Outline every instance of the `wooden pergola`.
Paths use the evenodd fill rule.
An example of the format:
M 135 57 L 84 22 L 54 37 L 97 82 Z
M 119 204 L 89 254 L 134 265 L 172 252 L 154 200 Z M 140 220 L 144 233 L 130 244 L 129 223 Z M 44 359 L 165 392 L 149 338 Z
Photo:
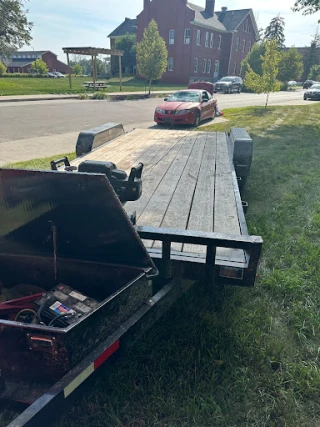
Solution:
M 87 56 L 91 56 L 92 60 L 93 72 L 93 80 L 94 88 L 95 90 L 95 85 L 97 78 L 97 64 L 96 60 L 98 55 L 102 54 L 114 56 L 118 56 L 119 60 L 119 69 L 120 87 L 120 91 L 122 91 L 122 71 L 121 58 L 125 52 L 119 50 L 111 49 L 98 48 L 88 47 L 67 47 L 62 49 L 67 56 L 67 61 L 69 68 L 69 79 L 70 89 L 72 89 L 71 69 L 70 67 L 69 54 L 82 55 Z

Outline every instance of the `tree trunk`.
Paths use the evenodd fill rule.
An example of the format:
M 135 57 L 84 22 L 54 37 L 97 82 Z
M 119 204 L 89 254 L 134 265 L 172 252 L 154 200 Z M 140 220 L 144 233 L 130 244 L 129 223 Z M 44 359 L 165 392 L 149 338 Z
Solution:
M 268 102 L 269 98 L 269 93 L 267 93 L 267 96 L 265 105 L 265 109 L 267 109 Z
M 150 78 L 149 83 L 149 95 L 150 97 L 152 83 L 152 81 Z

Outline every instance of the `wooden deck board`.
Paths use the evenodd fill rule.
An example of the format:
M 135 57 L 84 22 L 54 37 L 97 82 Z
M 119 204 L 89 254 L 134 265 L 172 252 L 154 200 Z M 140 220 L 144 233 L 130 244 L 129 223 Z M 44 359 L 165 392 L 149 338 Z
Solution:
M 116 163 L 118 168 L 128 171 L 139 162 L 144 163 L 143 182 L 143 192 L 141 198 L 134 202 L 129 202 L 124 206 L 128 213 L 136 211 L 138 225 L 194 230 L 199 231 L 213 231 L 238 235 L 242 233 L 239 224 L 231 171 L 227 148 L 226 137 L 224 133 L 206 133 L 180 130 L 138 129 L 116 139 L 73 162 L 75 164 L 87 159 L 109 161 Z M 243 251 L 218 248 L 216 257 L 228 261 L 244 262 Z M 199 254 L 205 256 L 205 247 L 190 245 L 172 244 L 173 250 Z M 147 247 L 160 247 L 159 242 L 144 242 Z
M 216 166 L 215 189 L 214 218 L 214 231 L 224 233 L 239 235 L 240 234 L 240 227 L 238 219 L 236 203 L 233 187 L 232 176 L 230 169 L 230 163 L 227 149 L 226 138 L 223 133 L 219 132 L 217 135 L 217 151 Z M 243 250 L 234 250 L 223 248 L 218 248 L 217 253 L 217 257 L 228 260 L 244 261 Z
M 196 133 L 193 146 L 186 164 L 180 176 L 173 194 L 163 218 L 160 226 L 164 228 L 169 228 L 186 229 L 189 217 L 194 194 L 201 164 L 207 136 L 206 134 Z M 182 251 L 182 244 L 172 244 L 172 250 Z M 154 244 L 153 247 L 159 247 L 159 244 Z
M 214 207 L 215 187 L 216 153 L 217 146 L 216 148 L 217 141 L 216 134 L 210 135 L 208 135 L 206 141 L 203 158 L 200 169 L 188 223 L 187 228 L 189 230 L 196 230 L 208 232 L 213 232 L 213 218 Z M 200 253 L 205 254 L 207 248 L 197 245 L 184 245 L 183 252 Z
M 180 144 L 181 146 L 175 157 L 172 161 L 167 162 L 169 166 L 163 175 L 161 168 L 161 173 L 157 180 L 158 184 L 155 190 L 151 196 L 138 220 L 138 224 L 143 224 L 156 227 L 160 227 L 174 193 L 184 169 L 187 163 L 197 137 L 192 135 L 186 137 Z M 153 177 L 153 173 L 148 176 Z

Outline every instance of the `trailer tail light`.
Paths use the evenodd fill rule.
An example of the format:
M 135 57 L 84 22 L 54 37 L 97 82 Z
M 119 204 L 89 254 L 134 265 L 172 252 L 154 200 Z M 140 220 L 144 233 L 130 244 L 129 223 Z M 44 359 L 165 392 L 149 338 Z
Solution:
M 244 271 L 242 268 L 230 267 L 220 267 L 220 276 L 223 277 L 232 279 L 241 280 L 243 279 Z

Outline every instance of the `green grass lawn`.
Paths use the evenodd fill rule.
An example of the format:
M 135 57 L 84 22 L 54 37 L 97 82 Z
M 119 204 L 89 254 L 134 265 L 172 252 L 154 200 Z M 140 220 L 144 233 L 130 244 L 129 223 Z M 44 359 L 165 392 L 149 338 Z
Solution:
M 289 107 L 251 108 L 226 110 L 224 115 L 230 122 L 208 126 L 200 130 L 227 130 L 232 126 L 245 126 L 254 140 L 254 158 L 245 196 L 250 205 L 247 220 L 250 233 L 264 238 L 263 254 L 255 289 L 226 288 L 222 308 L 215 312 L 211 297 L 204 289 L 196 288 L 186 295 L 133 347 L 118 362 L 109 374 L 103 367 L 97 382 L 89 381 L 80 398 L 69 412 L 57 423 L 56 427 L 108 426 L 113 427 L 263 427 L 316 427 L 320 425 L 320 311 L 320 167 L 320 104 L 311 103 L 306 106 Z
M 56 79 L 46 78 L 0 78 L 0 96 L 11 95 L 23 95 L 46 94 L 63 94 L 86 93 L 86 90 L 82 84 L 87 81 L 92 81 L 92 77 L 72 77 L 72 89 L 69 88 L 69 78 L 63 78 Z M 145 82 L 131 77 L 123 77 L 123 91 L 128 92 L 145 91 Z M 111 78 L 108 82 L 109 87 L 103 92 L 107 93 L 120 91 L 119 78 Z M 173 90 L 182 88 L 185 86 L 180 86 L 157 83 L 152 86 L 152 90 Z

